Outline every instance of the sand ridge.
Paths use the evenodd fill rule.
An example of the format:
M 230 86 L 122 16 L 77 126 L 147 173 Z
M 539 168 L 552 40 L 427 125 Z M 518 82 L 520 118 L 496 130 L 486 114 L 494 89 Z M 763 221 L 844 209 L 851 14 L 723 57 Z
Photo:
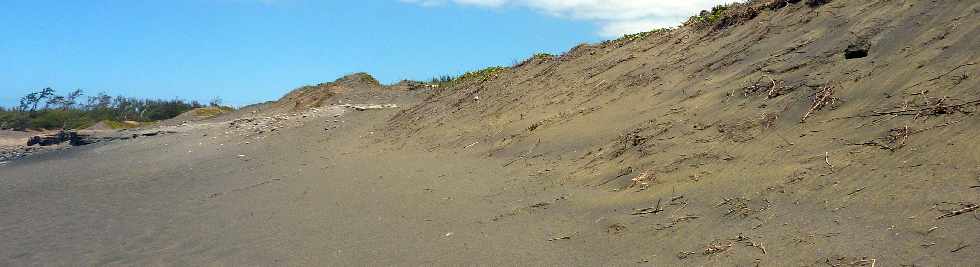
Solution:
M 137 130 L 173 133 L 113 141 L 12 161 L 0 167 L 0 215 L 0 245 L 0 265 L 414 265 L 897 266 L 972 266 L 980 256 L 977 231 L 980 176 L 980 155 L 977 81 L 980 3 L 973 1 L 838 1 L 801 1 L 763 10 L 734 24 L 704 30 L 690 27 L 577 47 L 561 56 L 539 57 L 446 86 L 396 90 L 373 83 L 363 73 L 299 90 L 277 102 L 260 104 L 205 120 Z M 864 57 L 855 56 L 854 49 L 869 49 Z M 355 106 L 389 107 L 358 110 Z

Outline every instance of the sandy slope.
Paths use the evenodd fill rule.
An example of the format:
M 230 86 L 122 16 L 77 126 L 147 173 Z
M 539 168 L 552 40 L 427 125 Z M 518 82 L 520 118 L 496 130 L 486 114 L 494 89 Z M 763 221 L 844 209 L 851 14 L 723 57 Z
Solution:
M 449 87 L 411 91 L 337 87 L 355 83 L 331 83 L 299 89 L 281 102 L 261 105 L 209 120 L 171 128 L 179 133 L 118 141 L 14 161 L 0 168 L 0 265 L 474 265 L 562 265 L 751 266 L 972 266 L 980 260 L 980 214 L 968 208 L 980 203 L 980 148 L 976 110 L 980 5 L 975 1 L 837 1 L 814 8 L 801 3 L 764 11 L 744 24 L 712 32 L 685 28 L 668 33 L 577 48 L 557 58 L 538 58 L 494 75 Z M 308 105 L 338 103 L 398 104 L 401 108 L 355 112 L 335 105 L 300 114 L 270 114 Z M 843 49 L 859 41 L 871 44 L 869 57 L 844 60 Z M 826 93 L 826 105 L 812 106 Z
M 503 163 L 407 150 L 392 151 L 372 145 L 370 130 L 394 111 L 368 111 L 342 116 L 345 126 L 326 132 L 322 129 L 336 124 L 312 120 L 305 127 L 288 128 L 247 146 L 239 135 L 224 136 L 225 128 L 196 128 L 178 134 L 84 147 L 57 154 L 48 154 L 3 166 L 3 192 L 0 196 L 0 250 L 0 265 L 40 264 L 45 265 L 144 265 L 148 264 L 195 265 L 212 263 L 257 265 L 278 264 L 405 265 L 471 263 L 544 263 L 586 261 L 586 254 L 568 253 L 569 245 L 545 240 L 578 231 L 577 218 L 559 212 L 568 208 L 526 207 L 570 197 L 569 193 L 518 174 L 492 167 Z M 528 213 L 537 215 L 540 209 L 542 218 L 521 218 Z M 512 210 L 518 211 L 514 215 L 499 216 Z

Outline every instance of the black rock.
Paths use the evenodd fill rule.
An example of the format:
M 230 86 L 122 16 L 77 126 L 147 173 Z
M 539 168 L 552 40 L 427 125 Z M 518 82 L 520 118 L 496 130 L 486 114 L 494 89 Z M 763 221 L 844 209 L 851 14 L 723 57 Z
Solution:
M 27 146 L 31 146 L 39 144 L 41 141 L 41 137 L 39 136 L 33 136 L 29 138 L 27 142 Z

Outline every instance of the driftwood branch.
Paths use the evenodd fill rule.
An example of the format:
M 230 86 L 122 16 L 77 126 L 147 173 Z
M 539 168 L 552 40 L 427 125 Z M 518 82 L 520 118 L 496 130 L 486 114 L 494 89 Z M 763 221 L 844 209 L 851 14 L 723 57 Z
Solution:
M 936 218 L 939 219 L 947 218 L 951 217 L 956 216 L 967 213 L 977 210 L 980 205 L 974 204 L 969 204 L 964 208 L 946 213 Z
M 980 105 L 980 99 L 978 99 L 957 104 L 947 105 L 942 104 L 934 106 L 919 107 L 888 111 L 878 112 L 876 111 L 869 114 L 858 115 L 835 118 L 830 120 L 874 117 L 891 115 L 902 116 L 918 116 L 923 114 L 924 112 L 942 110 L 942 111 L 953 110 L 961 110 L 963 107 Z
M 661 206 L 662 199 L 658 199 L 656 206 L 647 208 L 637 209 L 630 215 L 638 215 L 653 214 L 658 213 L 663 211 L 663 209 Z
M 960 65 L 948 71 L 937 76 L 917 83 L 902 90 L 903 91 L 914 88 L 928 82 L 934 81 L 940 79 L 945 76 L 963 67 L 975 65 L 978 63 L 973 62 L 965 64 L 961 65 Z
M 833 96 L 834 94 L 833 85 L 827 85 L 822 89 L 814 96 L 814 100 L 807 112 L 803 115 L 801 119 L 801 123 L 806 121 L 807 118 L 811 116 L 815 112 L 821 109 L 826 106 L 833 104 L 838 99 Z

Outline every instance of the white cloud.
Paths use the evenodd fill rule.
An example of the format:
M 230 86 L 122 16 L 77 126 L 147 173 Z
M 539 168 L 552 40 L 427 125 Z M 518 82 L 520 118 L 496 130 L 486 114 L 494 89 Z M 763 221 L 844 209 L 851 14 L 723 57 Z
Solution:
M 403 2 L 429 6 L 448 4 L 466 5 L 493 8 L 507 6 L 526 7 L 553 16 L 571 19 L 591 21 L 597 23 L 601 29 L 599 34 L 605 37 L 616 37 L 625 34 L 647 31 L 657 28 L 677 26 L 684 20 L 702 10 L 709 9 L 713 6 L 726 3 L 735 2 L 734 0 L 399 0 Z

